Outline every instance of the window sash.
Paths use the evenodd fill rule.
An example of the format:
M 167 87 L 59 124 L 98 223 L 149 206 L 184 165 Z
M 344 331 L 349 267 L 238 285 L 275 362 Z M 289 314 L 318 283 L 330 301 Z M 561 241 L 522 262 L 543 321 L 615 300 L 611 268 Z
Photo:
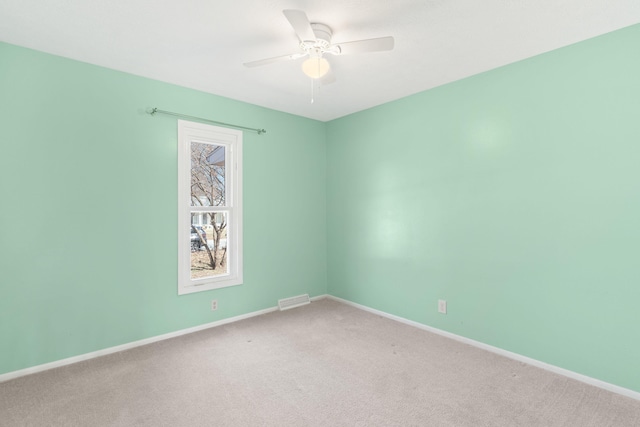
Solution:
M 242 170 L 241 166 L 242 152 L 242 131 L 178 120 L 179 136 L 178 171 L 179 201 L 178 210 L 179 228 L 178 232 L 179 244 L 179 262 L 178 293 L 182 294 L 242 284 L 242 181 Z M 190 229 L 192 213 L 213 213 L 222 212 L 227 213 L 227 273 L 193 279 L 191 277 L 191 250 L 190 237 L 186 231 Z M 191 146 L 193 142 L 225 146 L 225 206 L 193 206 L 191 198 Z

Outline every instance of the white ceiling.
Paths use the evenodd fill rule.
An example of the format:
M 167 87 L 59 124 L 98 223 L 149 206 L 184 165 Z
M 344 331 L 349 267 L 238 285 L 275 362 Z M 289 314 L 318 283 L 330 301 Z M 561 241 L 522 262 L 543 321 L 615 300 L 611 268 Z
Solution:
M 339 117 L 640 22 L 640 0 L 270 0 L 106 0 L 0 0 L 0 41 L 6 42 L 295 114 L 324 121 Z M 391 35 L 396 39 L 393 51 L 329 57 L 337 82 L 319 87 L 314 104 L 310 103 L 312 82 L 300 70 L 301 60 L 277 63 L 257 68 L 245 68 L 242 63 L 299 51 L 297 37 L 282 13 L 283 9 L 303 9 L 311 21 L 323 23 L 333 28 L 333 39 L 336 43 Z

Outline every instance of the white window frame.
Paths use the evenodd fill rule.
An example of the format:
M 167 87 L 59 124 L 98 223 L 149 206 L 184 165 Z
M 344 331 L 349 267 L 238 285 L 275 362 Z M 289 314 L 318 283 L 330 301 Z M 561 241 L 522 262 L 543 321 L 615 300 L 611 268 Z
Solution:
M 180 295 L 238 285 L 243 283 L 242 227 L 242 131 L 183 120 L 178 120 L 178 276 L 178 294 Z M 191 156 L 190 147 L 192 142 L 207 143 L 224 146 L 226 150 L 226 173 L 225 177 L 226 203 L 224 207 L 215 207 L 215 210 L 227 212 L 228 223 L 227 248 L 227 265 L 229 270 L 227 274 L 195 279 L 191 279 L 191 246 L 190 239 L 191 211 L 204 211 L 208 209 L 191 205 Z

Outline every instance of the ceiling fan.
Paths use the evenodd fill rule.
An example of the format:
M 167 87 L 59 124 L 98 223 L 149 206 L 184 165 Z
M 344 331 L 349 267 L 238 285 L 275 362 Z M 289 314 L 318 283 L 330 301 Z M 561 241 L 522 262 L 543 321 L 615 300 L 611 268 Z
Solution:
M 302 64 L 303 73 L 314 79 L 321 79 L 324 84 L 335 81 L 325 54 L 338 55 L 393 50 L 394 44 L 394 38 L 390 36 L 333 44 L 331 42 L 332 32 L 331 28 L 324 24 L 310 22 L 304 11 L 289 9 L 282 11 L 293 28 L 300 41 L 300 52 L 244 63 L 245 67 L 257 67 L 285 60 L 293 60 L 308 57 Z

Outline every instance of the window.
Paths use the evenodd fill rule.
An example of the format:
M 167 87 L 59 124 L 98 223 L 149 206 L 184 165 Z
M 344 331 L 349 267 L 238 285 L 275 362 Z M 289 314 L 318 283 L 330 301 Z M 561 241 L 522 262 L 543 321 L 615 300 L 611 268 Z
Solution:
M 242 131 L 178 120 L 178 149 L 178 236 L 179 240 L 178 293 L 183 294 L 242 284 L 242 181 Z

